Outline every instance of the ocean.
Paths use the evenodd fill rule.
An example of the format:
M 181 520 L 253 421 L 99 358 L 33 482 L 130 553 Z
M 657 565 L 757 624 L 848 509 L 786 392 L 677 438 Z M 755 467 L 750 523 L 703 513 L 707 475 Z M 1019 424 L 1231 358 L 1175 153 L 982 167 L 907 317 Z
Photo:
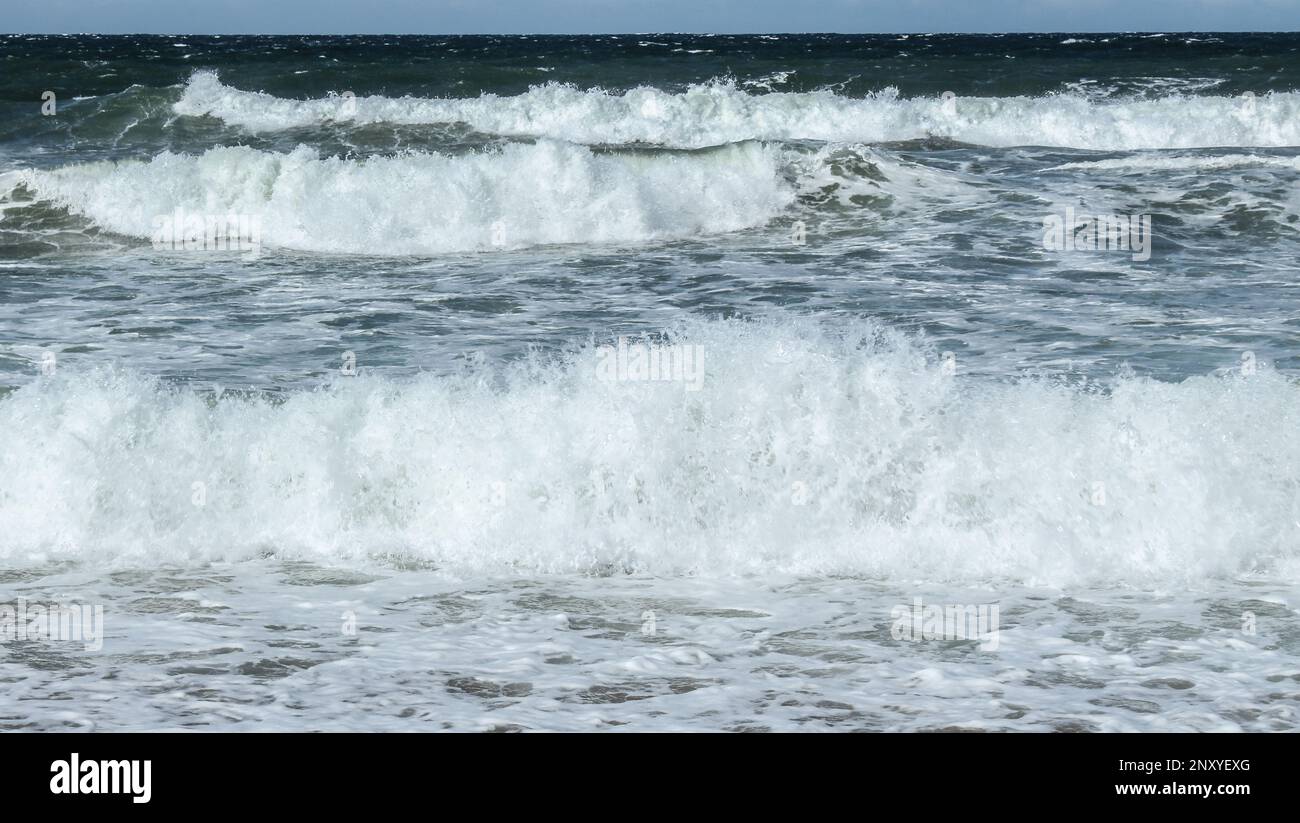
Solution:
M 1300 34 L 316 36 L 0 36 L 0 667 L 0 730 L 896 731 L 1296 731 L 1300 701 Z

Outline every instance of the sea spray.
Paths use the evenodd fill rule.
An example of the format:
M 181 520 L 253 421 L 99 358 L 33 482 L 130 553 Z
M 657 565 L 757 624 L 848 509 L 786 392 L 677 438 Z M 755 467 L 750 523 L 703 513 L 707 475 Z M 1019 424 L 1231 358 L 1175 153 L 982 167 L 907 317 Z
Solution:
M 545 140 L 456 156 L 414 153 L 357 160 L 323 156 L 304 147 L 285 154 L 242 147 L 214 148 L 196 156 L 164 152 L 148 161 L 104 162 L 22 172 L 22 182 L 29 191 L 118 234 L 154 241 L 159 233 L 159 217 L 174 213 L 257 215 L 260 247 L 383 256 L 456 252 L 584 242 L 639 243 L 739 230 L 765 224 L 793 203 L 797 192 L 782 174 L 787 158 L 780 148 L 749 144 L 675 156 L 598 153 L 583 147 Z
M 331 561 L 396 553 L 462 569 L 558 571 L 642 570 L 665 574 L 839 573 L 939 580 L 1110 581 L 1171 583 L 1255 571 L 1286 572 L 1300 538 L 1293 487 L 1300 470 L 1300 386 L 1269 369 L 1168 383 L 1122 376 L 1104 391 L 1043 380 L 989 381 L 952 372 L 923 344 L 874 325 L 714 321 L 678 328 L 672 340 L 707 351 L 707 390 L 691 392 L 672 382 L 601 380 L 599 347 L 582 347 L 561 359 L 403 381 L 358 375 L 274 401 L 230 394 L 215 402 L 128 372 L 60 372 L 0 399 L 0 425 L 23 436 L 5 439 L 0 490 L 0 557 L 13 562 L 37 556 L 141 564 L 275 556 Z M 194 482 L 204 483 L 202 506 L 194 503 Z
M 1259 95 L 1247 111 L 1241 97 L 1173 95 L 1155 99 L 1099 99 L 1071 93 L 1034 97 L 903 97 L 891 86 L 861 97 L 844 96 L 829 90 L 752 94 L 725 80 L 691 85 L 684 93 L 644 86 L 617 93 L 553 83 L 535 86 L 522 94 L 453 98 L 357 96 L 350 122 L 406 124 L 466 123 L 479 132 L 519 137 L 543 137 L 590 144 L 639 143 L 681 148 L 700 148 L 747 140 L 877 142 L 937 137 L 990 146 L 1034 145 L 1106 150 L 1240 146 L 1300 146 L 1300 93 L 1288 91 Z M 213 71 L 200 71 L 191 76 L 173 111 L 183 116 L 210 116 L 256 133 L 319 125 L 339 118 L 340 100 L 332 95 L 314 100 L 287 99 L 225 85 Z

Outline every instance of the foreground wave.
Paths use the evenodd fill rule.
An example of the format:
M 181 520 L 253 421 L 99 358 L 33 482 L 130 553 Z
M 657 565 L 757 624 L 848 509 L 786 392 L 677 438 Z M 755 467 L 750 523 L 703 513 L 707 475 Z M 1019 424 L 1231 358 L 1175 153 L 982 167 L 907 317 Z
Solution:
M 1105 391 L 1045 381 L 992 382 L 953 376 L 924 345 L 875 326 L 830 327 L 799 321 L 711 321 L 680 328 L 672 343 L 701 347 L 704 379 L 697 392 L 680 382 L 601 379 L 602 350 L 588 345 L 556 360 L 533 359 L 502 368 L 397 382 L 363 376 L 278 399 L 166 388 L 152 379 L 118 371 L 65 373 L 22 387 L 0 401 L 0 424 L 15 434 L 0 449 L 0 559 L 24 563 L 69 559 L 145 565 L 267 556 L 333 561 L 395 555 L 457 568 L 491 571 L 649 571 L 666 574 L 835 573 L 929 580 L 1118 581 L 1167 586 L 1251 572 L 1292 578 L 1297 574 L 1300 385 L 1269 370 L 1167 383 L 1122 377 Z
M 341 95 L 312 100 L 286 99 L 224 85 L 213 71 L 194 73 L 172 110 L 181 116 L 210 116 L 251 132 L 268 132 L 340 122 L 410 124 L 464 123 L 483 133 L 519 137 L 543 137 L 587 144 L 646 144 L 682 148 L 698 148 L 750 140 L 854 142 L 885 142 L 937 137 L 990 146 L 1045 146 L 1105 150 L 1218 147 L 1275 147 L 1300 145 L 1300 92 L 1278 92 L 1248 97 L 1174 95 L 1152 99 L 1099 99 L 1078 93 L 1036 97 L 902 98 L 891 88 L 860 99 L 829 92 L 752 94 L 725 82 L 693 85 L 680 94 L 646 86 L 619 93 L 549 83 L 512 97 L 485 93 L 478 98 L 349 97 Z

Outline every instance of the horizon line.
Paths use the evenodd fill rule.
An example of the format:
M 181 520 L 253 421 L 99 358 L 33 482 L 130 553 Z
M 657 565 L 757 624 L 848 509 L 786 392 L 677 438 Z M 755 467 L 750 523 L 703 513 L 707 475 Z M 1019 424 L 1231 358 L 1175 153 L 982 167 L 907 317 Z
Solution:
M 67 37 L 76 36 L 236 37 L 241 36 L 299 36 L 322 37 L 365 36 L 382 37 L 572 37 L 649 36 L 667 35 L 671 36 L 768 37 L 824 35 L 846 36 L 902 35 L 915 36 L 942 35 L 973 36 L 1095 34 L 1121 35 L 1254 34 L 1298 34 L 1300 29 L 1256 30 L 1099 30 L 1079 29 L 1075 30 L 1010 31 L 838 31 L 728 32 L 706 31 L 578 32 L 385 32 L 159 32 L 140 31 L 126 32 L 42 32 L 34 31 L 0 32 L 3 37 L 33 36 Z

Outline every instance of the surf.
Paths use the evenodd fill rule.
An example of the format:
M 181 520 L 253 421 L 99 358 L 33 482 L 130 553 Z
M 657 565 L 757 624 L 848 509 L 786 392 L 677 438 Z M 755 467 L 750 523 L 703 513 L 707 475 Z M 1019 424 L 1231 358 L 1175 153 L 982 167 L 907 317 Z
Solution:
M 1038 379 L 1000 381 L 964 375 L 920 339 L 870 321 L 690 321 L 673 330 L 670 341 L 703 351 L 702 391 L 685 391 L 681 382 L 609 378 L 599 340 L 556 353 L 415 378 L 334 377 L 311 389 L 264 395 L 179 387 L 122 366 L 60 371 L 22 386 L 0 401 L 0 424 L 15 434 L 0 449 L 0 561 L 18 565 L 63 561 L 128 567 L 276 558 L 362 565 L 397 556 L 447 569 L 486 573 L 651 573 L 670 576 L 843 575 L 890 580 L 1185 586 L 1248 575 L 1294 580 L 1300 571 L 1295 477 L 1300 473 L 1300 385 L 1268 367 L 1211 374 L 1173 383 L 1122 375 L 1102 386 Z
M 547 138 L 591 145 L 644 144 L 675 148 L 700 148 L 744 141 L 894 142 L 933 137 L 993 147 L 1036 146 L 1102 150 L 1177 149 L 1212 147 L 1275 147 L 1300 145 L 1300 92 L 1282 91 L 1247 97 L 1172 94 L 1155 98 L 1100 98 L 1078 93 L 998 97 L 963 96 L 903 97 L 891 86 L 857 98 L 830 91 L 752 93 L 727 80 L 695 84 L 678 93 L 646 85 L 618 92 L 549 82 L 512 97 L 483 92 L 479 97 L 441 98 L 358 96 L 341 92 L 314 99 L 289 99 L 225 85 L 214 71 L 199 71 L 190 76 L 172 110 L 177 116 L 213 118 L 255 134 L 327 124 L 465 124 L 485 134 L 515 137 Z
M 21 186 L 29 196 L 89 220 L 103 230 L 138 239 L 154 239 L 160 218 L 178 211 L 192 215 L 235 215 L 258 221 L 264 246 L 298 251 L 384 256 L 419 255 L 580 243 L 635 244 L 730 232 L 765 225 L 796 200 L 797 190 L 785 174 L 787 160 L 780 148 L 756 144 L 733 145 L 710 151 L 672 154 L 603 152 L 552 140 L 459 154 L 413 153 L 358 159 L 323 155 L 307 146 L 283 153 L 243 147 L 216 147 L 197 155 L 164 152 L 148 160 L 109 161 L 12 172 L 0 179 L 8 198 Z

